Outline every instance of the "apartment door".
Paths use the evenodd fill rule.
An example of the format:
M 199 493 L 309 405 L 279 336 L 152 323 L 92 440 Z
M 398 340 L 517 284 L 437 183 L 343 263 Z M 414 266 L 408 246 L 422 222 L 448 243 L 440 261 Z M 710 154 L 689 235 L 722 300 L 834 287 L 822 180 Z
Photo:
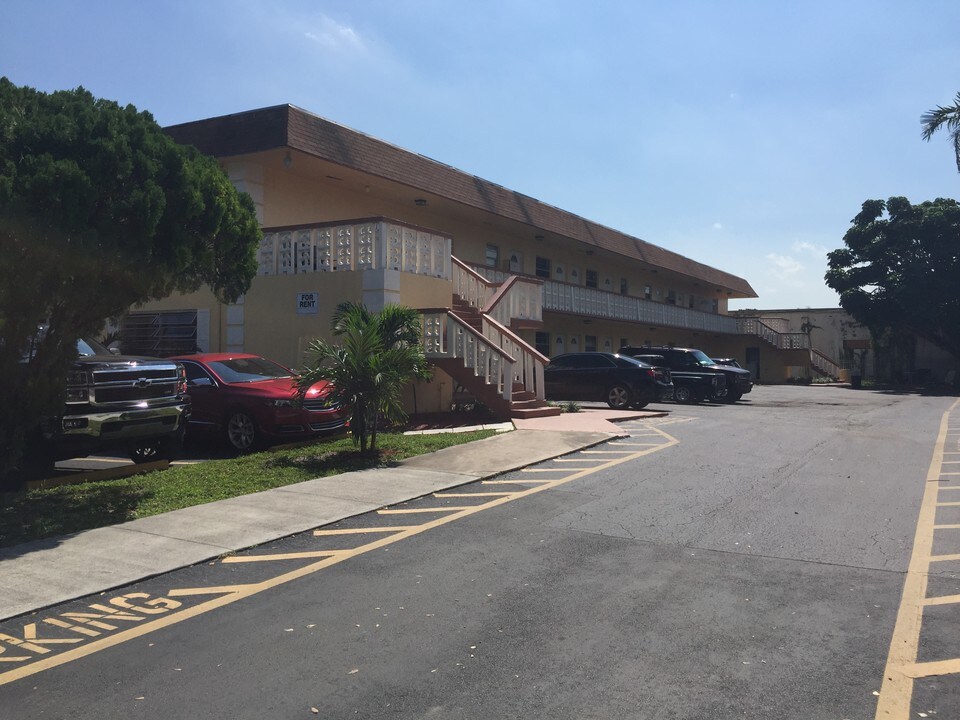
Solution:
M 745 368 L 750 371 L 751 375 L 754 380 L 758 380 L 760 375 L 760 347 L 746 347 Z

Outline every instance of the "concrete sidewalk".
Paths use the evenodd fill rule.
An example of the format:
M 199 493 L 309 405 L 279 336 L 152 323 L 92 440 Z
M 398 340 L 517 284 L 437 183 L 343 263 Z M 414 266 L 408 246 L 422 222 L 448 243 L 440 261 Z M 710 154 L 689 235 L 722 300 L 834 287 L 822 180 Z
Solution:
M 613 422 L 665 414 L 656 412 L 591 409 L 548 418 L 514 421 L 515 430 L 403 461 L 397 467 L 351 472 L 179 510 L 112 526 L 0 549 L 0 620 L 124 585 L 391 505 L 518 469 L 625 435 Z

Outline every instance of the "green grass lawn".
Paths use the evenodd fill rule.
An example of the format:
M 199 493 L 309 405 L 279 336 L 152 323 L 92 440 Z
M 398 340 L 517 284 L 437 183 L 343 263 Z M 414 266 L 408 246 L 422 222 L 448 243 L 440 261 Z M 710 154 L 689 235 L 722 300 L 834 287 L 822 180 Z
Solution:
M 386 466 L 403 459 L 491 436 L 493 431 L 479 431 L 413 435 L 387 433 L 378 435 L 378 453 L 362 457 L 348 437 L 301 447 L 252 454 L 232 459 L 210 461 L 132 477 L 0 495 L 0 547 L 119 523 L 164 512 L 355 470 Z

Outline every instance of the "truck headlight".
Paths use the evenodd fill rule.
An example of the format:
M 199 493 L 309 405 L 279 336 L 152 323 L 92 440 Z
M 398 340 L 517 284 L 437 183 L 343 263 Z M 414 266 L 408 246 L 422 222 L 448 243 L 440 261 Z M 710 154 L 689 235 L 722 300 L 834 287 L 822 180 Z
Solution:
M 66 402 L 71 403 L 85 403 L 89 402 L 89 390 L 87 373 L 82 371 L 71 372 L 68 377 L 66 393 Z

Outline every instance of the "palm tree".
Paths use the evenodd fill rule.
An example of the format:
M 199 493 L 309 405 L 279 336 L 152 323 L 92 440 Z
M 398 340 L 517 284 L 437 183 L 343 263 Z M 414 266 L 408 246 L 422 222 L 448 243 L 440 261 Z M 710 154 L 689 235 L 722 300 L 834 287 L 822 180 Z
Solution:
M 402 401 L 402 388 L 412 379 L 428 379 L 431 374 L 422 348 L 419 312 L 401 305 L 388 305 L 379 313 L 372 313 L 362 304 L 350 302 L 339 305 L 332 318 L 333 335 L 341 340 L 338 345 L 319 338 L 309 348 L 314 363 L 305 369 L 297 383 L 301 395 L 318 380 L 328 380 L 333 386 L 330 400 L 346 408 L 350 415 L 351 434 L 363 454 L 368 448 L 375 451 L 378 425 L 381 417 L 393 422 L 401 422 L 406 419 Z
M 960 93 L 958 93 L 952 106 L 939 106 L 934 110 L 924 113 L 921 118 L 923 129 L 922 138 L 928 142 L 934 134 L 943 127 L 948 130 L 953 144 L 958 171 L 960 173 Z

